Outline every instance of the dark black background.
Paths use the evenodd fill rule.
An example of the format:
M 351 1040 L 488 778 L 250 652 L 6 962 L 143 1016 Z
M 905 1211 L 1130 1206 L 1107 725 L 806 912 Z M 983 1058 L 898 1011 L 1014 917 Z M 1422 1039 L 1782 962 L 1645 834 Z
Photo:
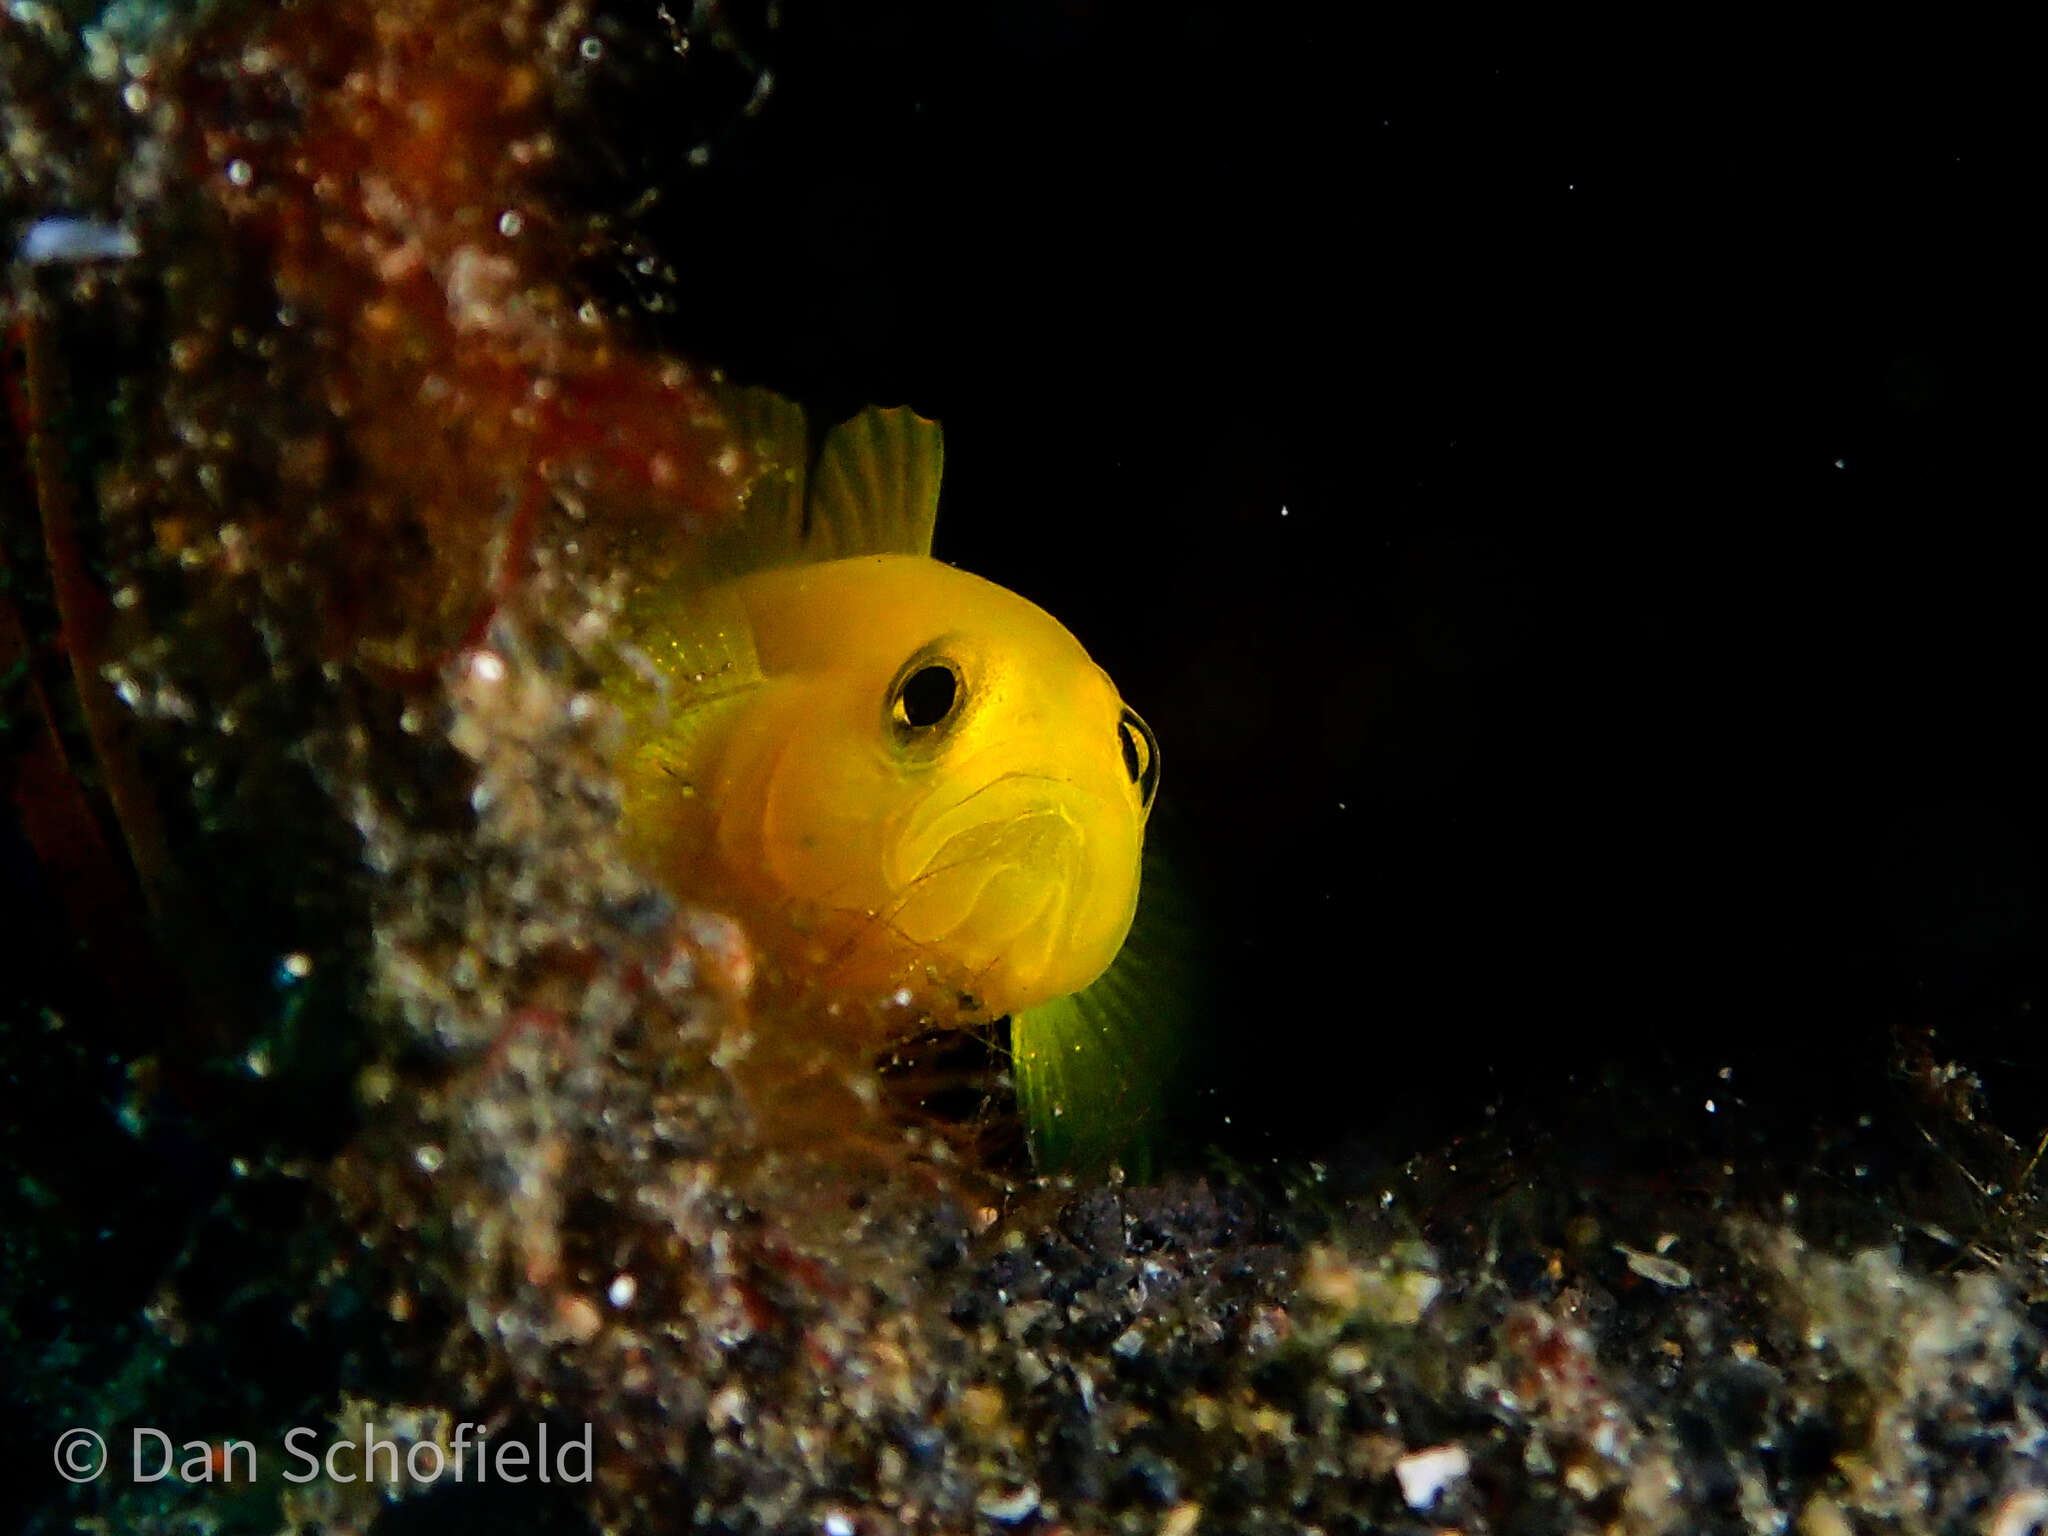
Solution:
M 669 345 L 832 409 L 908 400 L 949 429 L 939 553 L 1024 591 L 1071 623 L 1163 740 L 1167 827 L 1202 880 L 1233 1003 L 1212 1069 L 1243 1122 L 1313 1138 L 1434 1090 L 1493 1092 L 1598 1064 L 1733 1063 L 1790 1074 L 1803 1094 L 1882 1068 L 1894 1026 L 1934 1024 L 1990 1069 L 2030 1047 L 2041 964 L 2042 631 L 2037 493 L 2021 473 L 2035 420 L 2011 104 L 1993 81 L 1908 38 L 1802 50 L 1761 38 L 1710 57 L 1678 38 L 1437 36 L 1302 11 L 1020 5 L 787 8 L 709 61 L 644 55 L 598 69 L 593 89 L 626 127 L 621 182 L 664 191 L 636 228 L 679 279 L 650 327 Z M 707 109 L 740 51 L 774 83 L 751 114 Z
M 1213 1126 L 1308 1146 L 1419 1106 L 1425 1119 L 1590 1071 L 1772 1080 L 1784 1105 L 1851 1108 L 1891 1059 L 1893 1030 L 1935 1027 L 2029 1126 L 2042 958 L 2043 634 L 2038 492 L 2027 469 L 2038 402 L 2019 107 L 1987 69 L 1999 40 L 1842 34 L 1808 48 L 1779 34 L 1497 33 L 1470 17 L 1433 30 L 1337 9 L 941 3 L 732 11 L 683 56 L 647 44 L 650 13 L 622 7 L 588 85 L 606 141 L 582 194 L 598 207 L 661 191 L 629 224 L 661 278 L 613 285 L 662 307 L 643 321 L 660 342 L 833 411 L 905 400 L 947 424 L 949 456 L 938 553 L 1023 591 L 1069 622 L 1162 739 L 1165 827 L 1203 888 L 1230 1004 L 1208 1060 Z M 751 111 L 737 110 L 763 68 L 773 84 Z

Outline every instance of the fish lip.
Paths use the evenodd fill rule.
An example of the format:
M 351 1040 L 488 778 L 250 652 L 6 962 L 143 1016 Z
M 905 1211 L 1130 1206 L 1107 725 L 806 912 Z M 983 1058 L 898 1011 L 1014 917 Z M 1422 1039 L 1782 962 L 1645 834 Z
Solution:
M 1058 786 L 1064 793 L 1051 798 L 1071 823 L 1075 819 L 1063 801 L 1086 793 L 1070 778 L 1022 770 L 1009 770 L 996 775 L 962 795 L 937 803 L 931 796 L 914 808 L 907 818 L 897 841 L 897 851 L 928 846 L 925 856 L 910 859 L 904 872 L 910 879 L 928 870 L 944 849 L 960 834 L 956 831 L 934 838 L 935 829 L 973 802 L 1014 782 L 1038 782 Z
M 920 807 L 910 815 L 896 844 L 893 873 L 897 912 L 904 912 L 942 883 L 971 882 L 976 892 L 965 904 L 966 913 L 980 909 L 989 886 L 1010 869 L 1029 862 L 1018 856 L 1025 844 L 1050 836 L 1057 841 L 1042 899 L 1012 911 L 1004 933 L 985 935 L 998 944 L 1014 942 L 1068 906 L 1088 883 L 1084 853 L 1090 839 L 1083 804 L 1088 792 L 1067 778 L 1022 769 L 998 774 L 964 794 Z M 987 797 L 1030 785 L 1049 786 L 1019 806 L 987 801 Z M 973 811 L 984 803 L 991 814 L 977 817 Z
M 1114 891 L 1118 874 L 1101 861 L 1118 859 L 1120 801 L 1077 777 L 1007 768 L 962 793 L 950 793 L 904 812 L 889 856 L 891 896 L 879 916 L 916 944 L 946 944 L 976 982 L 976 994 L 993 1004 L 999 994 L 1020 1007 L 1086 983 L 1055 984 L 1077 966 L 1076 954 L 1092 957 L 1105 894 Z

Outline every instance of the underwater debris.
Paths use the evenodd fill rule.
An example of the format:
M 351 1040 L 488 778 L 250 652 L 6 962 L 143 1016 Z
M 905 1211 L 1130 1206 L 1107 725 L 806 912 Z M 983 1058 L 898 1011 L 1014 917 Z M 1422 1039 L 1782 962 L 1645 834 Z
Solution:
M 85 219 L 51 216 L 33 222 L 21 237 L 16 252 L 18 260 L 30 266 L 62 265 L 101 260 L 128 260 L 140 255 L 140 247 L 132 233 L 122 227 Z
M 1396 1463 L 1394 1469 L 1404 1499 L 1412 1510 L 1427 1510 L 1436 1503 L 1450 1483 L 1470 1474 L 1470 1458 L 1462 1448 L 1455 1446 L 1439 1446 L 1409 1454 Z

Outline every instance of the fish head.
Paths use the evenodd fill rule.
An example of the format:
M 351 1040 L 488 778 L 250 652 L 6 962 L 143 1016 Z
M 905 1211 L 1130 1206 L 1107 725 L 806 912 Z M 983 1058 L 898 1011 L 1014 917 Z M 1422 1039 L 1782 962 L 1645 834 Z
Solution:
M 991 1013 L 1007 1013 L 1080 990 L 1104 971 L 1124 941 L 1136 909 L 1143 835 L 1159 779 L 1155 738 L 1072 634 L 1036 605 L 998 585 L 921 556 L 859 557 L 749 577 L 744 594 L 763 670 L 779 702 L 753 741 L 728 757 L 729 804 L 745 808 L 750 855 L 790 894 L 870 918 L 874 945 L 908 947 L 941 958 Z

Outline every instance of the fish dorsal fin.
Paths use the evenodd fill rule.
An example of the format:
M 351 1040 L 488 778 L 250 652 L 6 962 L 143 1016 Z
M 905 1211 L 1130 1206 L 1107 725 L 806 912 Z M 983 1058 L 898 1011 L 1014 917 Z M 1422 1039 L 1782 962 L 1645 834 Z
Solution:
M 722 406 L 753 468 L 739 524 L 720 540 L 709 564 L 714 575 L 723 576 L 869 554 L 930 554 L 943 464 L 943 436 L 940 426 L 905 408 L 870 408 L 828 430 L 813 453 L 804 409 L 771 391 L 755 387 L 728 387 L 721 395 Z
M 680 778 L 707 721 L 730 701 L 760 685 L 764 676 L 744 605 L 728 581 L 757 572 L 866 554 L 929 554 L 942 466 L 942 430 L 906 408 L 866 410 L 828 432 L 813 454 L 806 414 L 801 406 L 765 388 L 724 386 L 718 400 L 751 468 L 740 513 L 687 555 L 654 537 L 624 550 L 635 577 L 624 609 L 623 637 L 634 660 L 622 658 L 617 689 L 640 736 L 659 740 L 663 770 Z
M 727 574 L 802 562 L 805 531 L 806 481 L 809 463 L 806 415 L 801 407 L 768 389 L 731 387 L 723 391 L 719 399 L 735 437 L 748 456 L 752 468 L 738 525 L 716 562 Z
M 902 407 L 890 409 L 870 408 L 833 428 L 827 435 L 809 483 L 807 545 L 820 560 L 870 554 L 930 555 L 943 465 L 943 437 L 939 425 Z

